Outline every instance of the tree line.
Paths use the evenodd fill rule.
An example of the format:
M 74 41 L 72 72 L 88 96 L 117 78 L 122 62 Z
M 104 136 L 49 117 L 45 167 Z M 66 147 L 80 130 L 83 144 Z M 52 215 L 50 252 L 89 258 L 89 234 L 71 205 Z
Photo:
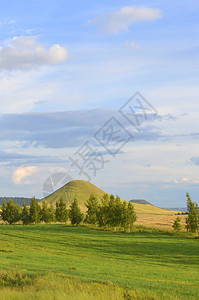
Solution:
M 47 223 L 51 223 L 55 222 L 64 223 L 70 221 L 72 225 L 77 225 L 84 221 L 86 223 L 101 227 L 110 228 L 122 228 L 130 231 L 137 218 L 134 208 L 131 202 L 122 201 L 118 196 L 114 197 L 113 195 L 104 194 L 99 203 L 95 195 L 91 194 L 85 205 L 87 209 L 85 217 L 81 211 L 77 199 L 73 201 L 68 210 L 62 196 L 56 203 L 55 208 L 52 204 L 48 205 L 44 199 L 40 205 L 37 201 L 34 196 L 31 200 L 30 206 L 26 205 L 25 200 L 22 207 L 14 203 L 11 198 L 6 204 L 5 200 L 1 206 L 0 216 L 2 220 L 9 224 L 14 224 L 20 222 L 25 225 L 30 224 L 37 224 L 42 222 Z M 199 209 L 198 204 L 192 201 L 190 196 L 187 192 L 187 209 L 186 228 L 188 232 L 199 233 Z M 179 231 L 181 230 L 181 221 L 178 216 L 173 225 L 174 230 Z
M 79 224 L 83 219 L 83 215 L 81 212 L 76 199 L 72 202 L 69 209 L 66 208 L 66 203 L 64 203 L 63 198 L 56 202 L 56 206 L 55 209 L 51 203 L 50 207 L 44 199 L 40 206 L 34 196 L 31 200 L 30 206 L 28 207 L 24 200 L 23 207 L 21 207 L 17 204 L 15 204 L 11 198 L 6 205 L 6 200 L 1 206 L 1 216 L 2 220 L 10 224 L 13 224 L 21 221 L 23 225 L 34 224 L 38 224 L 42 222 L 46 223 L 61 222 L 66 223 L 70 218 L 71 224 Z
M 0 213 L 2 220 L 10 224 L 21 222 L 25 225 L 30 224 L 37 224 L 42 222 L 47 223 L 51 223 L 55 222 L 66 223 L 69 219 L 72 225 L 78 225 L 83 221 L 86 223 L 95 225 L 101 227 L 112 227 L 116 228 L 121 227 L 127 230 L 131 230 L 132 227 L 137 218 L 133 204 L 121 200 L 118 196 L 114 197 L 113 195 L 104 194 L 99 204 L 98 200 L 95 195 L 91 194 L 85 205 L 87 209 L 85 217 L 81 210 L 80 210 L 77 199 L 73 201 L 68 210 L 62 197 L 56 202 L 56 206 L 48 205 L 44 199 L 40 205 L 37 201 L 34 196 L 31 200 L 30 206 L 28 207 L 24 200 L 23 207 L 21 207 L 10 199 L 6 205 L 6 201 L 3 202 Z
M 131 202 L 122 201 L 117 195 L 116 198 L 112 195 L 105 194 L 102 198 L 100 205 L 95 195 L 91 194 L 89 199 L 86 203 L 87 211 L 85 221 L 90 224 L 98 225 L 100 227 L 114 227 L 115 229 L 118 227 L 124 228 L 126 230 L 130 230 L 137 219 L 136 213 L 135 212 L 134 207 Z

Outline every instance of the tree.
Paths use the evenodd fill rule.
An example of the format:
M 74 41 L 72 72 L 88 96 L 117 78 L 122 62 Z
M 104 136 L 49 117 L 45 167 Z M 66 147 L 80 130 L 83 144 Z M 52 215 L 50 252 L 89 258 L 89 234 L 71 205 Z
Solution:
M 116 198 L 112 195 L 111 194 L 108 206 L 108 218 L 107 222 L 109 226 L 114 227 L 116 231 L 116 227 L 121 226 L 122 216 L 122 203 L 119 197 L 117 195 Z
M 16 223 L 16 222 L 20 221 L 21 217 L 21 207 L 17 204 L 14 203 L 12 199 L 10 199 L 7 204 L 6 209 L 6 221 L 10 224 Z
M 137 219 L 137 217 L 135 212 L 134 207 L 131 202 L 128 202 L 126 216 L 126 229 L 127 227 L 129 231 L 130 231 L 134 223 Z
M 40 223 L 41 219 L 41 209 L 36 199 L 34 198 L 36 197 L 32 197 L 30 207 L 30 222 L 32 223 L 36 223 L 34 224 Z
M 128 226 L 127 221 L 128 221 L 127 218 L 128 220 L 127 215 L 127 203 L 125 200 L 122 204 L 122 208 L 121 211 L 122 209 L 121 220 L 121 227 L 122 227 L 126 230 Z
M 55 210 L 52 204 L 51 204 L 49 208 L 48 207 L 49 211 L 49 223 L 52 223 L 55 219 Z
M 101 199 L 101 203 L 98 208 L 98 213 L 97 215 L 98 223 L 100 227 L 105 226 L 109 225 L 108 224 L 108 218 L 109 202 L 109 196 L 108 194 L 104 194 Z
M 23 224 L 26 225 L 30 223 L 30 217 L 29 210 L 26 205 L 25 201 L 23 201 L 23 205 L 21 219 Z
M 106 217 L 106 224 L 111 227 L 113 227 L 115 224 L 115 199 L 114 195 L 110 195 L 109 202 L 108 200 L 108 205 Z
M 119 196 L 116 196 L 115 205 L 115 209 L 114 211 L 115 215 L 114 222 L 114 226 L 121 226 L 122 222 L 122 210 L 123 208 L 121 200 Z
M 79 208 L 77 199 L 73 199 L 75 200 L 71 203 L 69 213 L 69 218 L 71 222 L 72 225 L 79 225 L 82 221 L 84 216 L 83 215 L 81 212 L 80 208 Z
M 173 227 L 175 231 L 180 231 L 181 229 L 181 221 L 179 217 L 177 217 L 174 222 L 172 226 Z
M 58 222 L 64 222 L 66 223 L 68 219 L 68 210 L 66 208 L 66 203 L 64 202 L 62 197 L 60 197 L 60 200 L 56 202 L 56 210 L 55 215 L 57 223 Z
M 52 207 L 48 207 L 46 200 L 44 200 L 42 201 L 41 216 L 41 221 L 42 221 L 46 223 L 50 223 L 53 219 L 54 216 L 52 216 Z M 54 213 L 54 210 L 53 211 Z
M 194 232 L 199 232 L 199 209 L 197 203 L 193 202 L 191 199 L 190 195 L 188 193 L 186 194 L 187 198 L 187 207 L 188 217 L 186 219 L 186 227 L 187 231 Z
M 7 205 L 5 200 L 4 198 L 3 204 L 1 206 L 1 214 L 0 212 L 1 216 L 1 217 L 3 221 L 7 221 L 7 216 L 6 211 Z
M 87 211 L 85 221 L 86 222 L 90 224 L 97 224 L 98 217 L 98 213 L 99 209 L 98 201 L 94 194 L 91 194 L 85 205 L 86 205 L 87 209 Z

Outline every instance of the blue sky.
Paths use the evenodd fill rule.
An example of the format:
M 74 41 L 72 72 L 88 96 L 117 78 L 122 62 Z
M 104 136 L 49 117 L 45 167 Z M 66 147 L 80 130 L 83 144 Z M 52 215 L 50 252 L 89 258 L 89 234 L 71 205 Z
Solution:
M 59 172 L 67 173 L 75 179 L 87 179 L 84 173 L 80 173 L 76 165 L 71 165 L 70 157 L 77 157 L 77 151 L 88 141 L 100 158 L 100 152 L 107 162 L 91 177 L 91 182 L 111 193 L 118 194 L 124 199 L 145 199 L 161 207 L 185 206 L 185 195 L 188 190 L 194 200 L 198 202 L 199 172 L 199 138 L 198 123 L 199 103 L 198 99 L 199 51 L 199 5 L 198 1 L 84 1 L 36 1 L 0 1 L 0 99 L 1 105 L 0 128 L 0 166 L 1 196 L 33 196 L 42 197 L 43 184 L 48 177 Z M 153 117 L 150 110 L 148 119 L 140 123 L 140 131 L 135 130 L 118 111 L 137 90 L 157 109 L 157 115 Z M 113 116 L 124 128 L 122 138 L 130 134 L 132 138 L 114 156 L 101 144 L 97 144 L 95 135 Z M 116 147 L 113 142 L 112 148 Z

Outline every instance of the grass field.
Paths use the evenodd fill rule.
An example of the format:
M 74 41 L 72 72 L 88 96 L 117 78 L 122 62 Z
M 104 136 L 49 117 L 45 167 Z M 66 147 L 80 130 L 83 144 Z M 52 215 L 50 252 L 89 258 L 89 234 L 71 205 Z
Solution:
M 118 295 L 123 295 L 123 291 L 127 289 L 132 292 L 134 296 L 122 296 L 118 299 L 144 299 L 145 295 L 147 299 L 198 299 L 199 291 L 199 240 L 162 234 L 157 235 L 153 233 L 116 233 L 91 229 L 86 227 L 75 227 L 63 225 L 32 225 L 27 226 L 17 225 L 0 225 L 0 258 L 1 270 L 13 270 L 31 274 L 37 273 L 40 279 L 36 284 L 37 288 L 25 287 L 24 296 L 32 290 L 31 296 L 35 293 L 35 300 L 37 292 L 42 294 L 37 299 L 74 299 L 66 295 L 66 284 L 61 285 L 61 282 L 71 280 L 70 289 L 75 286 L 74 291 L 79 292 L 78 285 L 75 280 L 83 280 L 86 288 L 80 292 L 83 298 L 78 297 L 77 299 L 114 299 L 114 291 L 118 290 Z M 17 299 L 18 290 L 4 287 L 1 294 L 6 299 Z M 43 296 L 44 286 L 50 285 L 48 276 L 52 276 L 54 284 L 54 291 L 52 286 L 47 289 L 52 292 L 52 298 Z M 98 296 L 91 293 L 84 298 L 84 292 L 88 293 L 89 289 L 93 290 L 94 284 L 98 286 L 94 290 L 100 290 Z M 102 285 L 105 290 L 91 281 L 104 282 L 112 282 L 107 285 Z M 53 293 L 57 293 L 56 286 L 60 286 L 60 295 L 55 297 Z M 52 272 L 58 275 L 48 275 Z M 117 284 L 114 288 L 111 283 Z M 103 295 L 100 298 L 101 291 Z

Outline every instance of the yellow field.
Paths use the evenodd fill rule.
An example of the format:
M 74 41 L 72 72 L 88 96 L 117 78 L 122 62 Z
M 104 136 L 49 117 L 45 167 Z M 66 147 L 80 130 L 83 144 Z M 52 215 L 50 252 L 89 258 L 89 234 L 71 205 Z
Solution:
M 138 219 L 136 222 L 137 225 L 140 225 L 152 227 L 159 227 L 167 229 L 172 229 L 172 226 L 174 221 L 177 217 L 176 213 L 178 212 L 176 211 L 171 211 L 164 209 L 159 208 L 148 204 L 141 204 L 133 203 Z M 184 228 L 185 224 L 185 220 L 186 216 L 184 215 L 179 215 L 179 216 L 181 220 L 182 227 Z
M 174 221 L 178 216 L 174 214 L 176 213 L 165 214 L 161 214 L 145 213 L 139 213 L 139 212 L 137 213 L 138 219 L 135 224 L 150 227 L 156 227 L 168 229 L 172 229 L 172 226 Z M 181 220 L 182 229 L 184 230 L 185 228 L 185 223 L 186 215 L 179 215 L 179 216 Z

